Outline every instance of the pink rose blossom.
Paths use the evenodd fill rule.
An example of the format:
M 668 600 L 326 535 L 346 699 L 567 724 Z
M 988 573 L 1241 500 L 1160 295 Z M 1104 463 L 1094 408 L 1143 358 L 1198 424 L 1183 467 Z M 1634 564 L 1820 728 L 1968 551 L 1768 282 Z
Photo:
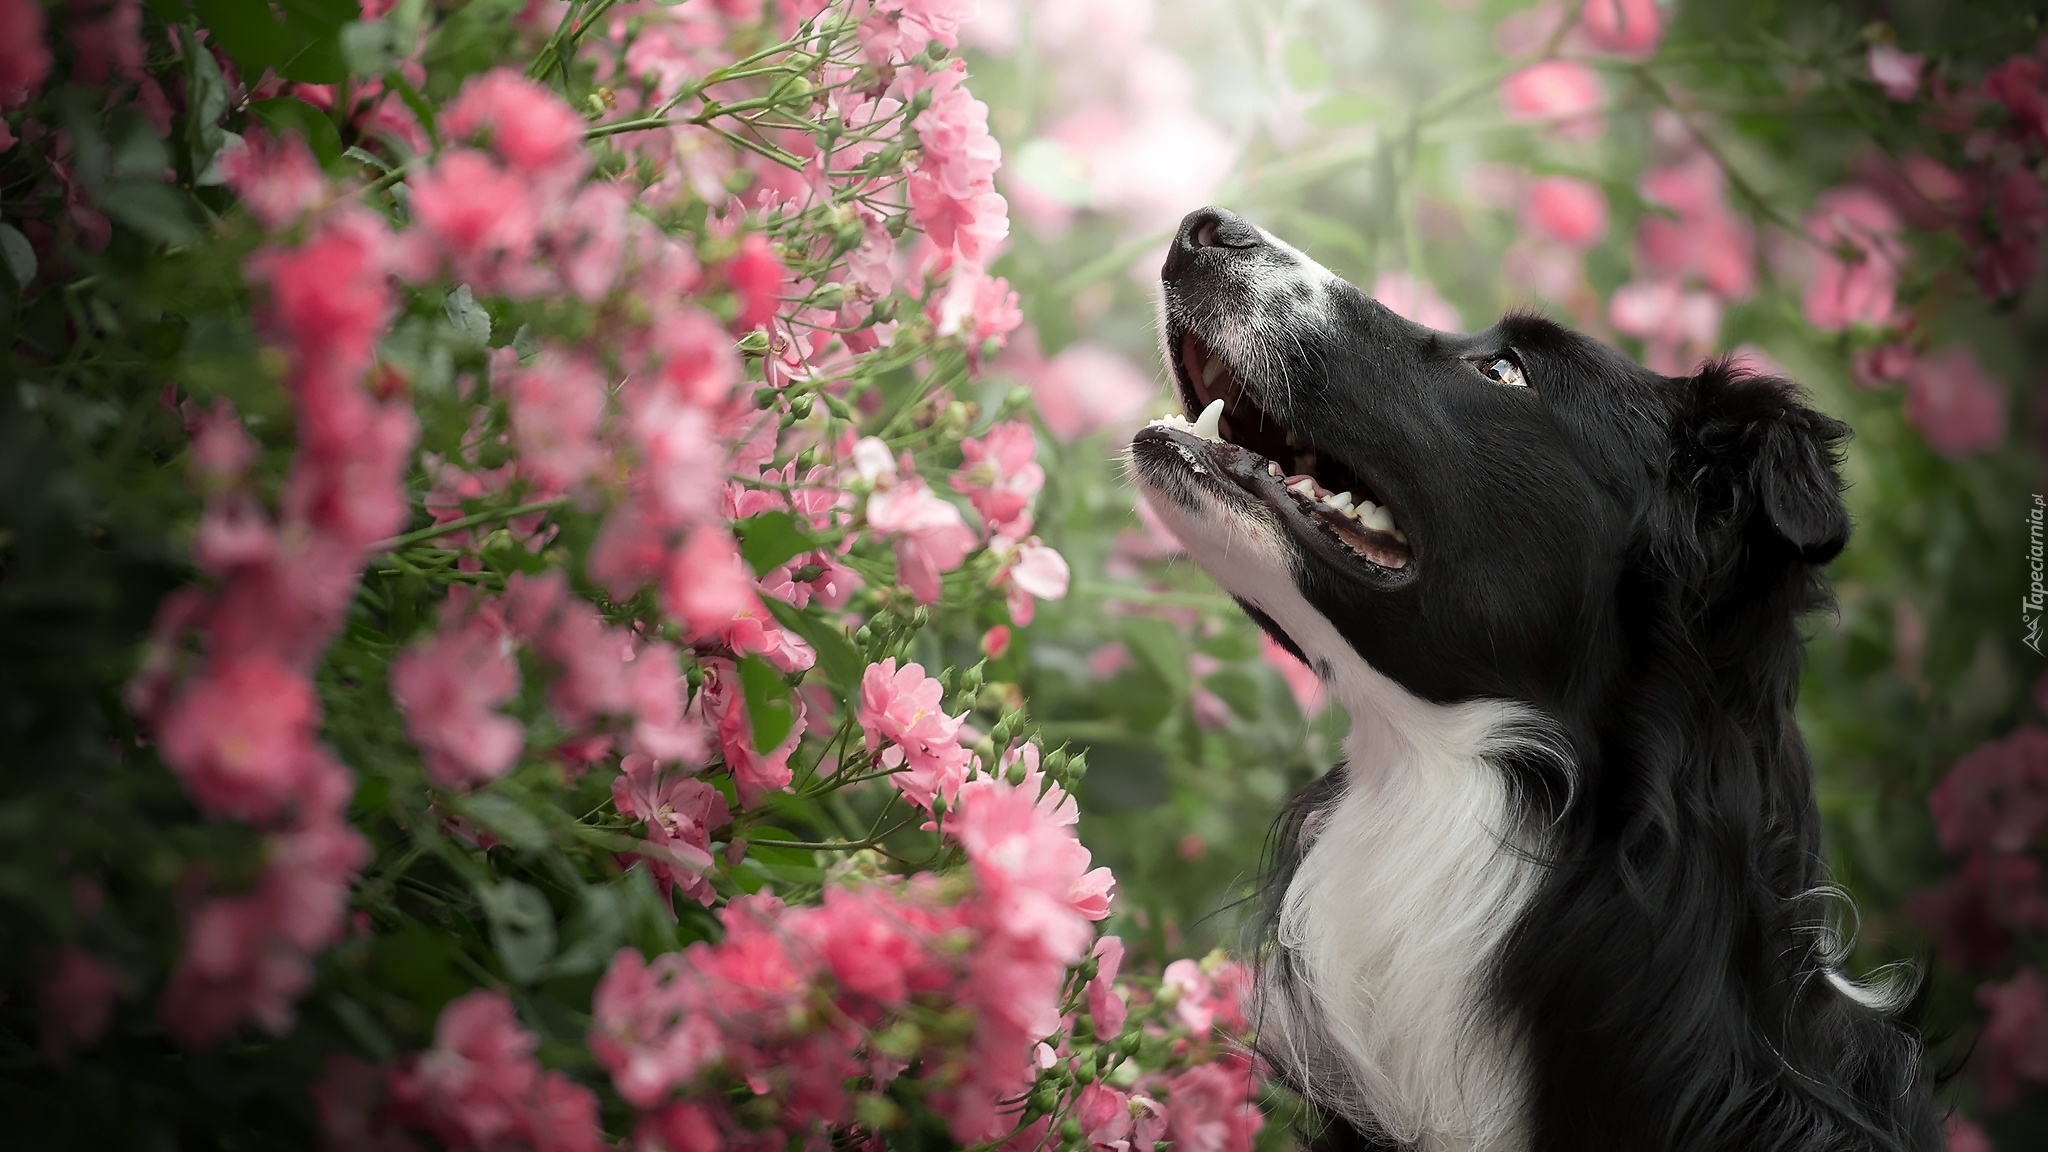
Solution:
M 1662 29 L 1662 17 L 1654 0 L 1587 0 L 1579 16 L 1578 29 L 1593 46 L 1607 51 L 1629 55 L 1646 54 L 1655 51 Z
M 1381 272 L 1369 294 L 1396 315 L 1430 328 L 1453 332 L 1462 330 L 1462 319 L 1456 310 L 1439 296 L 1433 286 L 1403 271 Z
M 409 177 L 410 203 L 417 222 L 416 242 L 427 244 L 427 260 L 445 257 L 455 278 L 472 284 L 479 292 L 531 290 L 534 285 L 528 264 L 539 238 L 539 214 L 527 179 L 478 152 L 455 148 L 444 153 L 432 167 Z
M 928 310 L 935 332 L 940 336 L 966 335 L 971 358 L 988 342 L 993 341 L 999 349 L 1023 321 L 1018 295 L 1004 278 L 989 276 L 976 264 L 955 264 L 945 290 Z
M 436 786 L 452 789 L 497 778 L 510 769 L 525 745 L 522 723 L 494 709 L 518 695 L 520 676 L 509 637 L 491 614 L 477 610 L 458 623 L 444 622 L 439 633 L 410 647 L 393 661 L 390 674 L 392 694 L 404 713 L 407 734 L 422 751 L 428 777 Z
M 1945 1152 L 1996 1152 L 1990 1140 L 1983 1130 L 1960 1114 L 1951 1112 L 1944 1125 Z
M 666 1099 L 674 1086 L 693 1078 L 699 1069 L 721 1055 L 722 1038 L 718 1027 L 703 1011 L 701 991 L 688 970 L 697 953 L 665 952 L 649 966 L 635 948 L 621 948 L 599 982 L 592 998 L 592 1026 L 589 1042 L 594 1057 L 611 1073 L 615 1090 L 636 1108 L 652 1108 Z
M 1058 601 L 1066 596 L 1070 580 L 1070 569 L 1064 558 L 1055 550 L 1040 543 L 1035 536 L 1017 548 L 1013 559 L 998 573 L 997 583 L 1008 581 L 1007 605 L 1014 623 L 1020 626 L 1029 625 L 1035 614 L 1035 599 Z
M 389 1079 L 394 1110 L 409 1123 L 428 1130 L 450 1147 L 479 1149 L 521 1147 L 572 1152 L 597 1152 L 601 1147 L 595 1095 L 558 1072 L 543 1070 L 534 1056 L 539 1039 L 518 1025 L 511 1004 L 501 992 L 479 989 L 448 1004 L 436 1024 L 434 1046 L 410 1060 Z
M 885 538 L 894 538 L 900 580 L 921 603 L 932 604 L 940 597 L 940 574 L 958 567 L 976 544 L 976 535 L 955 506 L 935 496 L 922 479 L 912 476 L 893 487 L 873 494 L 867 504 L 868 526 Z
M 115 1004 L 126 988 L 126 978 L 117 968 L 80 946 L 68 945 L 48 965 L 39 984 L 36 997 L 41 1015 L 41 1042 L 44 1055 L 51 1063 L 60 1067 L 68 1064 L 73 1055 L 96 1045 L 112 1024 Z
M 948 481 L 955 490 L 967 495 L 990 534 L 1022 535 L 1029 530 L 1028 508 L 1045 481 L 1044 469 L 1035 460 L 1036 438 L 1028 423 L 1008 422 L 991 427 L 981 438 L 967 438 L 960 443 L 964 462 Z
M 307 677 L 267 656 L 253 655 L 209 667 L 157 720 L 157 735 L 164 755 L 200 807 L 213 816 L 263 821 L 279 813 L 298 789 L 303 758 L 310 747 L 320 710 Z
M 931 95 L 930 104 L 913 122 L 923 154 L 909 175 L 908 190 L 915 221 L 938 247 L 955 251 L 963 260 L 978 266 L 992 259 L 1008 232 L 1007 204 L 994 190 L 993 175 L 1000 162 L 1000 146 L 987 130 L 987 106 L 965 91 L 965 63 L 955 58 L 922 85 Z
M 544 347 L 532 364 L 515 370 L 506 388 L 521 472 L 542 492 L 560 492 L 580 483 L 602 459 L 596 435 L 606 407 L 606 383 L 597 365 L 583 354 L 566 352 Z
M 1676 281 L 1633 281 L 1616 290 L 1609 302 L 1609 318 L 1617 330 L 1644 341 L 1644 363 L 1654 371 L 1674 375 L 1688 371 L 1690 361 L 1706 353 L 1719 337 L 1723 306 L 1718 298 L 1706 292 L 1683 290 Z
M 857 712 L 869 754 L 880 752 L 879 761 L 884 767 L 905 769 L 889 779 L 914 804 L 929 812 L 938 798 L 952 804 L 962 784 L 971 756 L 957 741 L 964 716 L 950 717 L 943 712 L 943 686 L 926 675 L 921 664 L 909 663 L 898 669 L 894 657 L 869 665 L 862 677 Z
M 773 317 L 781 305 L 781 297 L 790 274 L 770 247 L 766 238 L 758 233 L 748 233 L 742 240 L 740 250 L 726 267 L 726 277 L 741 303 L 731 327 L 735 332 L 742 332 L 759 327 Z
M 469 79 L 443 113 L 443 131 L 451 138 L 465 137 L 480 130 L 489 130 L 493 148 L 515 168 L 532 175 L 556 172 L 579 174 L 588 160 L 582 144 L 586 123 L 553 92 L 508 68 L 501 67 Z
M 1973 347 L 1957 345 L 1938 353 L 1919 358 L 1906 372 L 1906 417 L 1926 438 L 1930 446 L 1945 456 L 1960 457 L 1996 449 L 2005 439 L 2008 401 L 2003 383 L 1983 370 Z
M 684 624 L 685 634 L 694 639 L 717 635 L 743 613 L 762 611 L 751 578 L 730 532 L 721 527 L 708 525 L 693 532 L 686 544 L 671 555 L 663 570 L 661 586 L 664 611 Z
M 1088 1012 L 1096 1038 L 1106 1041 L 1121 1035 L 1127 1018 L 1128 1008 L 1124 995 L 1114 987 L 1125 951 L 1123 941 L 1118 936 L 1104 936 L 1096 942 L 1093 952 L 1098 964 L 1097 973 L 1086 986 Z
M 243 140 L 242 146 L 224 149 L 219 161 L 222 178 L 264 227 L 275 231 L 291 224 L 320 201 L 325 190 L 321 172 L 310 153 L 296 137 L 273 137 L 259 130 L 252 130 Z
M 1896 236 L 1901 224 L 1889 204 L 1868 190 L 1851 184 L 1824 194 L 1805 222 L 1808 232 L 1823 249 L 1815 258 L 1814 269 L 1803 299 L 1803 310 L 1809 324 L 1828 332 L 1856 325 L 1883 327 L 1893 322 L 1895 285 L 1906 255 Z
M 1560 133 L 1570 138 L 1595 138 L 1604 130 L 1598 114 L 1605 101 L 1605 92 L 1597 75 L 1586 64 L 1548 59 L 1511 74 L 1499 84 L 1498 95 L 1507 119 L 1518 122 L 1556 122 Z
M 705 714 L 715 725 L 722 753 L 743 807 L 755 807 L 768 792 L 787 790 L 794 776 L 788 762 L 808 725 L 802 696 L 791 698 L 792 718 L 790 729 L 779 745 L 763 753 L 755 744 L 753 728 L 734 666 L 723 660 L 712 660 L 706 665 L 710 674 L 702 691 Z
M 1575 248 L 1585 248 L 1596 244 L 1605 236 L 1608 220 L 1608 208 L 1605 196 L 1597 186 L 1572 177 L 1553 176 L 1538 179 L 1530 183 L 1521 218 L 1525 228 Z
M 634 196 L 630 190 L 617 184 L 600 182 L 584 186 L 557 222 L 548 242 L 564 281 L 571 291 L 586 303 L 598 303 L 614 285 L 624 257 L 628 236 L 628 209 Z
M 44 37 L 45 29 L 42 5 L 35 0 L 0 0 L 0 110 L 23 104 L 40 89 L 52 65 L 52 57 Z
M 1251 1152 L 1254 1136 L 1263 1124 L 1263 1116 L 1251 1098 L 1258 1088 L 1248 1069 L 1234 1072 L 1219 1064 L 1203 1064 L 1180 1074 L 1171 1081 L 1168 1098 L 1167 1134 L 1180 1152 Z
M 1917 360 L 1917 355 L 1910 346 L 1902 343 L 1891 343 L 1872 348 L 1860 349 L 1851 356 L 1851 380 L 1860 387 L 1875 388 L 1906 379 Z
M 731 822 L 725 797 L 709 784 L 682 773 L 664 773 L 651 756 L 635 753 L 622 758 L 622 774 L 613 781 L 614 803 L 620 813 L 646 822 L 647 857 L 655 881 L 666 899 L 672 886 L 680 884 L 684 893 L 709 907 L 716 895 L 704 873 L 712 866 L 710 833 Z
M 1007 653 L 1012 641 L 1012 634 L 1010 626 L 1000 624 L 991 626 L 984 634 L 979 646 L 985 656 L 993 660 L 999 660 Z
M 1909 102 L 1917 96 L 1925 62 L 1924 56 L 1917 53 L 1905 53 L 1894 44 L 1880 43 L 1871 45 L 1867 55 L 1867 67 L 1870 78 L 1882 88 L 1890 99 L 1900 102 Z
M 2008 1106 L 2018 1100 L 2023 1082 L 2036 1086 L 2048 1085 L 2048 986 L 2034 968 L 2024 966 L 2005 984 L 1988 983 L 1979 987 L 1976 997 L 1988 1016 L 1981 1042 L 1985 1057 L 1984 1077 L 1986 1104 L 1994 1109 Z

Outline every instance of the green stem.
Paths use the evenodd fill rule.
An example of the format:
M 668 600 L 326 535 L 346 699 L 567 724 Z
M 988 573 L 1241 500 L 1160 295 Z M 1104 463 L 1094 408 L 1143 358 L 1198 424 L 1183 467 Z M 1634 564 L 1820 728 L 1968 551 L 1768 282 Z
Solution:
M 563 496 L 527 503 L 509 508 L 476 513 L 459 519 L 377 542 L 369 549 L 374 553 L 392 553 L 421 542 L 481 525 L 557 508 L 569 503 L 570 497 Z

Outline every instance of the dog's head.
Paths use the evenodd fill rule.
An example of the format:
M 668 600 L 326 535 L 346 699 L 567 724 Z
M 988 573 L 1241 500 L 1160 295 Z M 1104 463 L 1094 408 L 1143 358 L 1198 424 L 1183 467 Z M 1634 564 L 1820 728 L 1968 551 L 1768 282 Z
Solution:
M 1663 378 L 1599 342 L 1530 315 L 1512 315 L 1476 334 L 1442 333 L 1404 319 L 1305 256 L 1231 213 L 1205 208 L 1186 217 L 1163 267 L 1163 348 L 1188 416 L 1154 421 L 1131 444 L 1132 472 L 1145 496 L 1196 557 L 1269 630 L 1325 673 L 1350 653 L 1420 698 L 1442 702 L 1494 697 L 1528 702 L 1566 722 L 1588 702 L 1567 700 L 1619 665 L 1630 573 L 1645 564 L 1687 568 L 1704 613 L 1745 587 L 1753 593 L 1835 555 L 1849 532 L 1835 477 L 1833 447 L 1846 430 L 1805 406 L 1790 384 L 1712 365 L 1693 378 Z

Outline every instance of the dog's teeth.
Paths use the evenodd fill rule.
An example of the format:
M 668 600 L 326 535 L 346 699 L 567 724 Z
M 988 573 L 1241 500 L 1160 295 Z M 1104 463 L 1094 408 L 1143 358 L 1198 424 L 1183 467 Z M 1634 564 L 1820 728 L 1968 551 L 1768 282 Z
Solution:
M 1277 478 L 1284 478 L 1284 472 L 1278 463 L 1273 461 L 1269 461 L 1267 467 L 1270 476 Z
M 1322 501 L 1324 505 L 1340 512 L 1348 514 L 1354 505 L 1353 495 L 1348 491 L 1343 491 L 1327 497 Z
M 1385 507 L 1368 504 L 1361 511 L 1359 519 L 1361 523 L 1370 528 L 1384 532 L 1394 532 L 1395 523 L 1391 514 Z
M 1405 545 L 1409 542 L 1404 532 L 1398 529 L 1391 530 L 1391 535 L 1399 542 Z
M 1204 366 L 1201 376 L 1201 382 L 1205 388 L 1213 384 L 1223 371 L 1225 367 L 1224 363 L 1220 357 L 1212 355 Z
M 1304 477 L 1287 485 L 1288 490 L 1304 499 L 1312 501 L 1316 500 L 1315 485 L 1311 479 Z
M 1221 442 L 1220 423 L 1225 405 L 1223 399 L 1219 398 L 1212 401 L 1202 412 L 1191 428 L 1192 434 L 1207 440 Z

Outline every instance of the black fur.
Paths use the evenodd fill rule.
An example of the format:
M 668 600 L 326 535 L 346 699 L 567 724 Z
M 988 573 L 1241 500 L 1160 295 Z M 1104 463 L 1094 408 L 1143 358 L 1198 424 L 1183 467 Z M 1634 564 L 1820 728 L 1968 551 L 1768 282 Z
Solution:
M 1517 1022 L 1529 1040 L 1535 1152 L 1938 1150 L 1944 1142 L 1917 1036 L 1905 1017 L 1856 1003 L 1827 980 L 1835 953 L 1810 764 L 1793 716 L 1805 616 L 1830 605 L 1820 566 L 1841 552 L 1850 532 L 1836 464 L 1848 428 L 1813 409 L 1792 383 L 1712 362 L 1690 378 L 1660 377 L 1592 339 L 1524 314 L 1471 336 L 1432 331 L 1398 317 L 1352 287 L 1322 288 L 1325 325 L 1272 343 L 1229 402 L 1233 442 L 1271 454 L 1275 427 L 1305 435 L 1329 472 L 1378 496 L 1413 540 L 1413 564 L 1380 571 L 1292 523 L 1301 592 L 1369 663 L 1416 695 L 1439 703 L 1498 697 L 1529 703 L 1553 722 L 1572 762 L 1503 765 L 1549 834 L 1546 878 L 1494 965 L 1494 1011 Z M 1180 360 L 1181 339 L 1243 325 L 1247 309 L 1300 306 L 1254 289 L 1294 260 L 1225 212 L 1191 214 L 1168 259 L 1167 346 L 1192 412 L 1199 397 Z M 1340 788 L 1341 768 L 1300 796 L 1275 830 L 1267 895 L 1276 901 L 1299 858 L 1302 822 Z M 1529 388 L 1504 387 L 1474 366 L 1509 349 L 1525 369 Z M 1328 1148 L 1384 1147 L 1336 1123 L 1315 1138 Z M 1164 438 L 1138 438 L 1134 466 L 1165 471 Z M 1257 622 L 1298 652 L 1269 618 Z

